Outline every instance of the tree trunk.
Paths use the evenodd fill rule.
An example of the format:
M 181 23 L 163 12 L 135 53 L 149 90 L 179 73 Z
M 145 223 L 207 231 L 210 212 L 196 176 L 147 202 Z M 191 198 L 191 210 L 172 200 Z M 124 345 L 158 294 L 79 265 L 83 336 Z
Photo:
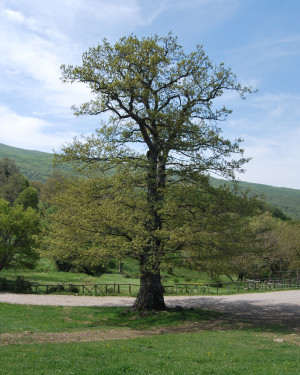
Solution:
M 161 218 L 159 212 L 160 204 L 163 198 L 163 191 L 165 187 L 165 165 L 162 161 L 158 162 L 159 156 L 159 149 L 157 139 L 154 139 L 153 146 L 147 151 L 147 158 L 149 163 L 148 167 L 147 184 L 147 198 L 150 216 L 150 219 L 146 225 L 149 235 L 148 247 L 145 249 L 144 254 L 140 260 L 140 271 L 141 275 L 140 280 L 140 289 L 137 297 L 131 309 L 138 311 L 149 310 L 167 310 L 166 306 L 164 302 L 164 291 L 161 283 L 160 270 L 160 266 L 159 262 L 147 260 L 149 252 L 153 254 L 159 253 L 160 245 L 160 240 L 154 233 L 162 228 Z
M 140 280 L 140 289 L 137 297 L 131 309 L 138 311 L 147 310 L 166 310 L 167 308 L 164 302 L 163 289 L 161 282 L 160 274 L 159 272 L 155 273 L 150 272 L 146 271 L 142 273 Z

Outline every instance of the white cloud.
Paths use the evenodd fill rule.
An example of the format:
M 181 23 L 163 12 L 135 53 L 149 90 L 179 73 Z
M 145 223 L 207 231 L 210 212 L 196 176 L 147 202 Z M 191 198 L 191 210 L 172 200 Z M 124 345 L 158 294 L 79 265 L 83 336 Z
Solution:
M 291 188 L 300 189 L 299 163 L 300 157 L 300 150 L 298 146 L 298 141 L 300 138 L 300 129 L 296 129 L 286 134 L 284 139 L 272 139 L 257 137 L 248 137 L 246 144 L 246 156 L 252 156 L 253 158 L 245 167 L 246 173 L 239 176 L 241 180 L 249 181 L 253 182 L 260 183 L 281 187 L 286 186 Z
M 267 93 L 267 94 L 254 97 L 248 103 L 250 107 L 247 116 L 241 115 L 236 116 L 233 120 L 228 120 L 231 134 L 241 135 L 245 141 L 244 145 L 246 152 L 246 156 L 253 158 L 246 168 L 247 173 L 239 177 L 243 180 L 268 184 L 276 186 L 286 186 L 300 189 L 300 183 L 299 165 L 300 155 L 299 141 L 300 137 L 300 99 L 299 95 L 283 94 L 274 95 L 276 94 Z
M 35 112 L 47 114 L 70 114 L 69 110 L 70 106 L 88 100 L 90 91 L 82 85 L 63 85 L 59 79 L 61 75 L 60 68 L 61 63 L 72 64 L 80 63 L 81 53 L 95 41 L 100 42 L 103 36 L 109 37 L 122 30 L 133 31 L 138 25 L 147 24 L 156 17 L 161 7 L 153 8 L 148 12 L 142 8 L 137 0 L 113 0 L 109 2 L 105 1 L 85 0 L 55 0 L 39 2 L 32 0 L 20 0 L 17 5 L 14 1 L 8 0 L 0 6 L 0 49 L 2 53 L 0 59 L 0 68 L 4 73 L 0 78 L 0 92 L 2 92 L 2 105 L 8 105 L 9 95 L 19 98 L 18 104 L 26 108 L 26 113 L 31 114 Z
M 0 106 L 0 114 L 1 122 L 0 127 L 1 131 L 0 136 L 0 143 L 2 143 L 13 146 L 27 149 L 40 150 L 51 152 L 54 148 L 58 149 L 63 143 L 72 141 L 73 137 L 79 135 L 72 131 L 59 131 L 59 130 L 48 132 L 54 127 L 51 123 L 39 118 L 26 116 L 21 116 L 6 107 Z
M 241 12 L 246 8 L 241 0 L 44 0 L 0 0 L 0 104 L 0 142 L 20 147 L 51 151 L 72 138 L 78 131 L 89 131 L 97 126 L 95 117 L 92 124 L 88 118 L 74 120 L 69 106 L 88 100 L 90 91 L 81 84 L 63 85 L 59 79 L 61 64 L 80 64 L 81 54 L 90 46 L 95 45 L 105 37 L 112 42 L 121 36 L 132 32 L 149 34 L 175 26 L 187 41 L 190 37 L 194 46 L 198 41 L 199 35 L 209 35 L 211 31 L 231 34 L 221 26 L 230 20 L 237 30 L 244 25 L 239 24 Z M 276 28 L 266 31 L 261 24 L 245 46 L 245 39 L 235 45 L 244 47 L 225 51 L 215 50 L 238 75 L 238 80 L 259 87 L 261 92 L 250 96 L 243 103 L 235 93 L 226 93 L 218 102 L 235 110 L 224 125 L 225 135 L 232 139 L 242 136 L 245 140 L 246 151 L 253 159 L 247 168 L 248 172 L 241 178 L 279 185 L 300 186 L 300 178 L 297 174 L 298 148 L 300 117 L 299 95 L 293 95 L 288 92 L 297 92 L 296 72 L 291 76 L 299 50 L 300 37 L 297 29 L 282 31 Z M 280 88 L 284 82 L 285 88 Z

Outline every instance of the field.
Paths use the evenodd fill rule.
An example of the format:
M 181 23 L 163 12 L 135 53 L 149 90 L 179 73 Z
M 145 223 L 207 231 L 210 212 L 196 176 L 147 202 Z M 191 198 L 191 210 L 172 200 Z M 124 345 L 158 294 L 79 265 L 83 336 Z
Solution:
M 120 307 L 75 307 L 19 305 L 0 303 L 0 356 L 1 360 L 0 375 L 54 375 L 58 374 L 71 375 L 121 375 L 125 374 L 148 375 L 241 375 L 269 375 L 296 374 L 300 373 L 299 357 L 300 353 L 300 327 L 291 324 L 289 319 L 280 319 L 256 321 L 255 317 L 251 323 L 241 317 L 233 318 L 227 312 L 221 312 L 205 309 L 174 309 L 165 312 L 138 314 Z M 18 274 L 24 275 L 28 280 L 43 283 L 72 282 L 76 283 L 117 282 L 138 282 L 136 265 L 132 262 L 124 263 L 124 274 L 118 274 L 116 267 L 98 278 L 83 274 L 58 272 L 50 261 L 42 259 L 35 270 L 1 271 L 1 277 L 13 278 Z M 208 275 L 179 270 L 164 270 L 163 277 L 165 282 L 210 282 Z M 270 315 L 275 317 L 274 310 Z
M 18 275 L 22 275 L 29 281 L 37 283 L 47 283 L 51 284 L 64 283 L 88 283 L 92 284 L 103 283 L 126 283 L 139 284 L 138 266 L 133 260 L 127 260 L 123 266 L 123 270 L 121 274 L 118 271 L 118 265 L 108 270 L 108 272 L 98 276 L 93 276 L 82 273 L 62 272 L 58 272 L 53 262 L 47 259 L 41 259 L 35 269 L 31 270 L 26 269 L 14 270 L 4 270 L 0 273 L 0 277 L 5 277 L 8 279 L 13 279 Z M 162 281 L 164 284 L 185 283 L 202 283 L 215 282 L 206 273 L 190 270 L 177 268 L 170 270 L 163 270 L 162 275 Z M 223 281 L 230 281 L 227 277 L 223 276 L 219 279 Z
M 97 276 L 93 276 L 81 273 L 63 272 L 59 272 L 52 261 L 45 259 L 41 259 L 37 267 L 32 270 L 25 269 L 13 270 L 6 270 L 0 274 L 0 291 L 23 293 L 54 294 L 64 294 L 102 296 L 127 296 L 136 297 L 138 293 L 139 289 L 138 266 L 131 260 L 124 263 L 122 273 L 119 273 L 117 265 L 106 271 L 108 272 Z M 237 276 L 233 275 L 231 279 L 224 275 L 220 275 L 217 279 L 211 279 L 207 273 L 179 268 L 162 271 L 162 281 L 164 288 L 164 293 L 166 296 L 183 295 L 225 295 L 247 293 L 252 292 L 257 293 L 276 290 L 282 290 L 299 289 L 299 280 L 293 278 L 273 281 L 245 281 L 247 282 L 235 281 Z M 28 281 L 32 285 L 28 289 Z
M 132 374 L 142 375 L 159 374 L 181 375 L 185 374 L 244 375 L 268 375 L 297 374 L 300 370 L 299 360 L 300 348 L 299 337 L 282 326 L 251 328 L 242 326 L 238 329 L 229 329 L 221 325 L 208 324 L 206 329 L 199 329 L 200 325 L 219 321 L 223 314 L 200 310 L 186 310 L 155 313 L 143 316 L 125 312 L 120 308 L 22 306 L 18 305 L 0 304 L 1 321 L 0 326 L 0 353 L 1 363 L 0 374 L 10 375 L 19 374 L 25 375 L 60 374 L 72 375 L 91 374 L 115 375 Z

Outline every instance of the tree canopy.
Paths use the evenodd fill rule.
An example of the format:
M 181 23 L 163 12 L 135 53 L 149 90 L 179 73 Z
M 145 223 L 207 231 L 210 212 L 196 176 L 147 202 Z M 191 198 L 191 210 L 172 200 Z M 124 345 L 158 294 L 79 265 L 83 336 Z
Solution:
M 94 99 L 74 109 L 76 115 L 100 115 L 109 112 L 110 118 L 93 135 L 65 146 L 57 157 L 60 162 L 72 162 L 77 170 L 88 175 L 90 180 L 75 182 L 81 189 L 73 192 L 77 198 L 72 203 L 73 210 L 80 210 L 78 204 L 82 201 L 80 219 L 75 223 L 60 210 L 56 220 L 68 227 L 75 226 L 95 235 L 86 248 L 98 248 L 101 254 L 117 252 L 121 255 L 133 257 L 140 262 L 141 286 L 134 308 L 139 309 L 165 309 L 159 268 L 164 260 L 177 256 L 183 259 L 190 253 L 198 258 L 220 254 L 226 255 L 237 250 L 238 236 L 245 211 L 249 205 L 246 199 L 235 197 L 224 188 L 214 189 L 210 187 L 206 176 L 212 172 L 228 178 L 234 178 L 234 171 L 241 171 L 245 160 L 240 144 L 241 140 L 231 141 L 222 137 L 218 122 L 225 120 L 231 111 L 224 106 L 216 107 L 220 97 L 227 91 L 238 92 L 242 98 L 252 91 L 251 87 L 244 87 L 237 83 L 235 75 L 221 63 L 215 67 L 199 45 L 195 51 L 187 54 L 170 33 L 167 37 L 155 36 L 139 39 L 135 36 L 123 37 L 112 46 L 107 40 L 83 53 L 82 66 L 62 66 L 63 81 L 68 82 L 82 82 L 90 87 Z
M 3 268 L 23 266 L 30 268 L 34 266 L 39 258 L 39 256 L 36 250 L 37 244 L 36 236 L 39 232 L 39 216 L 33 208 L 29 207 L 26 209 L 21 205 L 15 205 L 11 207 L 7 201 L 0 199 L 0 272 Z
M 14 161 L 8 158 L 4 158 L 0 160 L 0 198 L 2 198 L 9 202 L 12 206 L 17 199 L 20 193 L 29 186 L 29 181 L 20 173 L 19 169 Z

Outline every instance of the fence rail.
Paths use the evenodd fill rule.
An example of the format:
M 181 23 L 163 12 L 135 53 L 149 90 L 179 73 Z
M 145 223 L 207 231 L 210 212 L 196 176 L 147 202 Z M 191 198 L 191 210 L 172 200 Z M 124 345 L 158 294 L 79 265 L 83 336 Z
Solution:
M 248 292 L 249 291 L 285 289 L 295 289 L 300 288 L 300 281 L 299 277 L 294 279 L 251 280 L 209 283 L 176 283 L 173 285 L 163 285 L 165 295 L 166 294 L 192 294 L 196 295 L 209 294 L 220 294 Z M 83 295 L 100 295 L 123 294 L 136 295 L 140 286 L 139 284 L 112 283 L 92 284 L 70 284 L 72 283 L 64 284 L 48 284 L 30 283 L 28 282 L 29 287 L 25 292 L 42 293 L 63 293 Z M 10 287 L 6 290 L 15 290 L 14 287 L 15 282 L 10 280 L 5 280 L 6 284 Z M 0 290 L 4 290 L 1 286 L 0 286 Z
M 277 280 L 253 280 L 225 282 L 211 283 L 177 283 L 173 285 L 163 285 L 165 294 L 220 294 L 237 292 L 238 293 L 247 291 L 260 290 L 293 289 L 300 288 L 300 279 L 289 279 Z M 122 284 L 120 283 L 106 284 L 35 284 L 31 283 L 32 291 L 38 293 L 54 293 L 65 292 L 86 295 L 126 294 L 135 294 L 139 291 L 140 284 Z

